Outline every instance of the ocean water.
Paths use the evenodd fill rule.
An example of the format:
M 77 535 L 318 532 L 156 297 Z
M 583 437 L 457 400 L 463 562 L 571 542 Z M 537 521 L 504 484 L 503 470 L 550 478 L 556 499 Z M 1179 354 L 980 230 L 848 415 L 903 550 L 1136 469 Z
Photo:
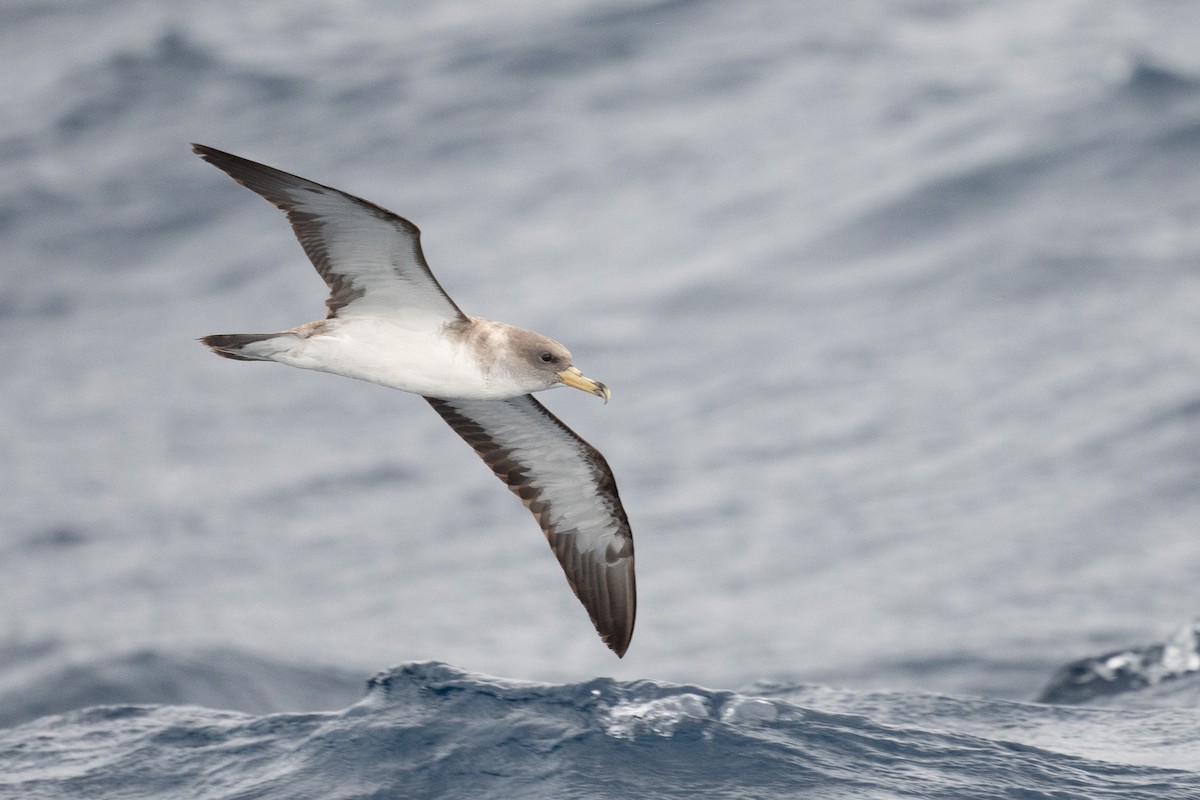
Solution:
M 178 4 L 50 0 L 6 4 L 0 46 L 0 590 L 0 797 L 726 796 L 731 797 L 1196 797 L 1200 792 L 1195 734 L 1200 491 L 1200 9 L 1169 2 L 640 3 L 293 2 Z M 582 369 L 614 389 L 607 407 L 580 393 L 549 393 L 544 402 L 609 458 L 634 527 L 641 597 L 634 643 L 619 661 L 600 644 L 531 518 L 419 398 L 331 376 L 215 358 L 194 340 L 208 333 L 283 329 L 323 315 L 324 290 L 277 210 L 190 154 L 195 140 L 365 196 L 416 221 L 433 271 L 464 310 L 542 331 L 568 344 Z
M 32 730 L 0 731 L 10 783 L 25 797 L 237 797 L 340 798 L 363 797 L 665 797 L 995 798 L 1000 797 L 1168 798 L 1197 796 L 1200 780 L 1194 769 L 1200 747 L 1193 708 L 1121 713 L 908 693 L 855 693 L 814 686 L 774 687 L 746 694 L 645 681 L 617 682 L 603 677 L 579 684 L 553 685 L 487 678 L 433 662 L 409 664 L 373 677 L 365 699 L 340 712 L 255 715 L 190 706 L 99 706 L 44 719 Z

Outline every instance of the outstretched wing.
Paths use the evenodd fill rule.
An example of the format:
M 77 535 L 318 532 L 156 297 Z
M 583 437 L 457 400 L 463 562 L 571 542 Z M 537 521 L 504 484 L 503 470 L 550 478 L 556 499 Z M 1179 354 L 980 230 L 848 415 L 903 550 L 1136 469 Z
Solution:
M 419 229 L 411 222 L 379 206 L 330 187 L 207 146 L 194 144 L 192 149 L 205 160 L 226 172 L 242 185 L 258 193 L 285 212 L 302 247 L 332 293 L 327 302 L 330 316 L 372 315 L 411 318 L 415 323 L 433 324 L 466 318 L 433 276 L 422 253 Z
M 602 455 L 573 432 L 530 395 L 504 400 L 453 400 L 426 398 L 436 411 L 466 441 L 534 515 L 565 572 L 571 588 L 587 610 L 603 641 L 620 657 L 626 652 L 634 629 L 636 605 L 633 541 L 628 519 L 619 498 L 613 475 Z

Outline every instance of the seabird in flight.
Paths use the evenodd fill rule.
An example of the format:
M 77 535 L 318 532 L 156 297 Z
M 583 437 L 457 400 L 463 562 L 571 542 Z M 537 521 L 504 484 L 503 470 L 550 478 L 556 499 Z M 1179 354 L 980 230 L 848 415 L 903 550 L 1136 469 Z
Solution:
M 609 399 L 608 387 L 583 375 L 564 346 L 535 332 L 464 314 L 440 286 L 423 257 L 418 227 L 380 206 L 330 187 L 209 147 L 193 144 L 194 152 L 284 211 L 304 251 L 330 289 L 327 318 L 278 333 L 210 335 L 201 340 L 219 355 L 236 360 L 268 361 L 355 378 L 422 395 L 536 517 L 572 588 L 586 609 L 603 641 L 620 657 L 626 652 L 633 632 L 636 606 L 633 540 L 611 470 L 602 455 L 535 400 L 531 393 L 566 385 Z

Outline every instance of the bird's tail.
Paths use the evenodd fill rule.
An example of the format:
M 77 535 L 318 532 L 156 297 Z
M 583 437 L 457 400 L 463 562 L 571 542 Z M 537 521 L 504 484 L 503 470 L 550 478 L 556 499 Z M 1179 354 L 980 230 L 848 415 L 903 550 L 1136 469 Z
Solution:
M 274 339 L 282 334 L 276 333 L 266 334 L 220 334 L 205 336 L 200 341 L 219 355 L 227 358 L 246 361 L 265 360 L 271 360 L 270 356 L 262 348 L 250 348 L 246 346 Z

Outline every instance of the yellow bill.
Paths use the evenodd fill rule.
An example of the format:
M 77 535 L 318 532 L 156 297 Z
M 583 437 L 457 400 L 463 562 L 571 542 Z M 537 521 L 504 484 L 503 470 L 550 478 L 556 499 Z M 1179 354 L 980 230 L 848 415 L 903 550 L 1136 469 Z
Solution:
M 564 384 L 601 397 L 606 404 L 612 394 L 606 385 L 584 376 L 578 368 L 572 366 L 558 373 Z

